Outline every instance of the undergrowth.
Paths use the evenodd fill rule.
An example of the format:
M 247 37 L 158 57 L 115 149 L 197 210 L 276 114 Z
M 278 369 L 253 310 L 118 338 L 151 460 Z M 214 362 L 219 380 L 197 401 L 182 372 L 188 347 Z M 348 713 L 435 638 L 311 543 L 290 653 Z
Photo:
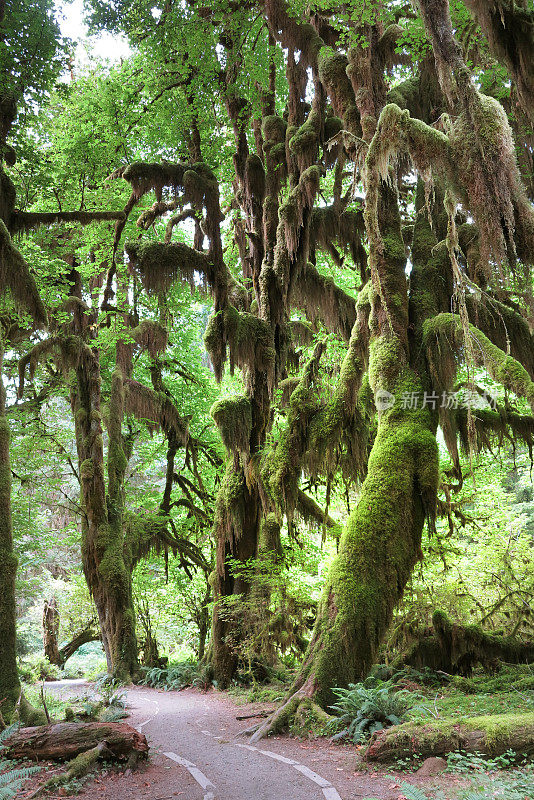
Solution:
M 28 778 L 40 771 L 39 767 L 30 766 L 20 767 L 14 761 L 2 757 L 3 744 L 17 729 L 18 725 L 11 725 L 0 733 L 0 800 L 10 800 L 19 796 L 19 792 L 22 786 Z
M 338 716 L 328 724 L 329 731 L 336 731 L 331 740 L 348 739 L 357 744 L 373 733 L 384 728 L 400 724 L 405 721 L 408 709 L 418 700 L 418 696 L 405 690 L 397 690 L 389 681 L 373 687 L 368 687 L 361 683 L 357 684 L 349 684 L 348 689 L 334 687 L 333 691 L 337 698 L 337 702 L 330 709 Z
M 144 677 L 139 683 L 166 691 L 175 690 L 180 690 L 190 687 L 196 687 L 206 690 L 211 685 L 211 681 L 208 669 L 192 659 L 169 665 L 163 668 L 143 668 Z

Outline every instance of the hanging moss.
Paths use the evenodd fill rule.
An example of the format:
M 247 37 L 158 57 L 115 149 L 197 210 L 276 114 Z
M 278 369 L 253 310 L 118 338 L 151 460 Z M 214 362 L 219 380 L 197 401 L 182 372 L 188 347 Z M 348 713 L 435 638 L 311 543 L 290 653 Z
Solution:
M 281 557 L 283 553 L 280 537 L 280 525 L 275 513 L 269 513 L 262 520 L 258 542 L 258 555 L 274 554 L 277 558 Z
M 328 329 L 339 334 L 348 342 L 356 317 L 356 304 L 354 299 L 338 287 L 332 278 L 321 275 L 313 264 L 307 263 L 304 267 L 293 289 L 292 298 L 292 304 L 298 308 L 302 309 L 310 320 L 320 319 Z
M 5 223 L 0 218 L 0 294 L 9 291 L 18 309 L 23 313 L 28 312 L 35 323 L 43 328 L 47 323 L 47 314 L 36 287 L 35 281 L 27 264 L 18 250 L 14 245 Z
M 15 187 L 11 179 L 0 165 L 0 219 L 6 226 L 11 231 L 11 222 L 16 200 L 16 192 Z
M 306 322 L 298 320 L 293 320 L 289 322 L 289 326 L 291 333 L 292 340 L 299 346 L 307 346 L 312 343 L 316 332 L 310 324 Z
M 290 48 L 292 52 L 296 50 L 301 50 L 301 60 L 307 65 L 315 65 L 318 53 L 323 43 L 321 38 L 313 26 L 307 22 L 302 22 L 289 14 L 285 0 L 265 0 L 265 12 L 272 35 L 279 35 L 284 46 Z
M 252 426 L 252 406 L 249 398 L 240 394 L 217 401 L 211 408 L 210 413 L 217 425 L 224 444 L 229 451 L 236 452 L 248 453 L 250 449 L 250 438 Z
M 458 434 L 463 451 L 468 454 L 472 443 L 470 439 L 470 421 L 474 426 L 476 451 L 480 452 L 484 450 L 492 452 L 495 447 L 500 448 L 505 444 L 511 446 L 514 450 L 520 441 L 528 448 L 531 464 L 533 460 L 534 440 L 534 417 L 513 412 L 503 408 L 497 410 L 485 409 L 473 409 L 471 413 L 471 421 L 468 418 L 467 409 L 458 408 L 454 412 L 454 433 Z
M 137 512 L 125 512 L 123 520 L 124 530 L 124 543 L 125 561 L 131 571 L 140 560 L 147 557 L 151 551 L 160 554 L 169 549 L 176 555 L 178 551 L 176 540 L 168 534 L 169 518 L 163 514 L 153 513 L 144 510 Z
M 321 128 L 321 118 L 319 112 L 313 109 L 310 112 L 306 121 L 294 134 L 289 141 L 289 151 L 295 156 L 301 172 L 305 170 L 315 163 L 317 159 Z
M 342 130 L 343 124 L 341 119 L 337 116 L 331 115 L 326 118 L 325 123 L 325 128 L 324 137 L 326 142 L 333 138 Z
M 343 460 L 343 473 L 355 479 L 363 479 L 366 473 L 368 456 L 368 427 L 358 407 L 359 393 L 363 376 L 368 364 L 368 352 L 369 284 L 366 289 L 361 291 L 358 298 L 358 318 L 353 328 L 347 353 L 342 364 L 338 381 L 331 397 L 311 421 L 308 436 L 308 445 L 306 457 L 306 464 L 312 475 L 317 475 L 321 470 L 328 474 L 335 470 L 339 447 L 346 449 L 346 456 Z
M 120 169 L 113 173 L 112 178 L 122 178 L 130 183 L 135 194 L 139 198 L 151 190 L 155 191 L 159 201 L 163 187 L 168 186 L 176 189 L 182 187 L 185 172 L 189 166 L 179 163 L 155 163 L 135 162 L 125 167 Z
M 255 372 L 266 373 L 268 380 L 272 385 L 274 365 L 276 354 L 274 347 L 273 335 L 270 326 L 263 320 L 248 312 L 240 312 L 232 306 L 228 306 L 224 311 L 214 314 L 210 317 L 204 338 L 205 346 L 216 367 L 216 373 L 222 374 L 222 368 L 226 355 L 224 351 L 220 354 L 221 336 L 221 325 L 224 332 L 223 342 L 227 342 L 229 351 L 230 369 L 232 374 L 236 365 L 240 368 L 247 371 L 252 380 Z
M 307 448 L 309 423 L 319 409 L 321 404 L 318 395 L 318 373 L 319 363 L 325 348 L 325 342 L 318 342 L 290 399 L 286 426 L 277 442 L 270 471 L 270 486 L 274 499 L 281 514 L 285 513 L 290 523 L 298 498 L 298 478 L 302 468 L 302 460 Z
M 491 51 L 510 71 L 517 86 L 519 98 L 525 112 L 534 124 L 534 67 L 532 63 L 532 53 L 534 49 L 534 14 L 526 3 L 510 3 L 497 0 L 490 2 L 483 0 L 466 0 L 466 5 L 474 14 L 487 39 Z
M 279 382 L 279 387 L 278 387 L 281 391 L 280 407 L 283 408 L 287 407 L 289 404 L 291 396 L 293 392 L 296 388 L 299 382 L 300 378 L 296 376 L 294 377 L 290 377 Z
M 512 356 L 508 355 L 495 345 L 474 326 L 470 324 L 469 331 L 472 341 L 472 348 L 477 364 L 485 367 L 492 378 L 521 397 L 526 398 L 534 411 L 534 384 L 525 368 L 517 361 Z M 427 347 L 429 362 L 434 365 L 433 370 L 435 375 L 440 373 L 439 362 L 447 348 L 450 354 L 449 361 L 464 341 L 464 332 L 459 316 L 452 314 L 441 314 L 426 321 L 423 328 L 424 334 L 424 341 Z M 440 349 L 436 351 L 436 343 L 442 343 Z
M 219 546 L 221 539 L 218 532 L 223 532 L 222 541 L 231 540 L 235 535 L 237 539 L 244 527 L 246 511 L 245 507 L 246 497 L 246 485 L 242 470 L 236 471 L 232 459 L 227 462 L 225 473 L 218 492 L 214 525 L 214 529 L 217 533 L 217 541 Z M 225 565 L 225 559 L 217 559 L 217 568 L 220 575 L 224 573 Z
M 298 184 L 289 194 L 285 202 L 280 206 L 279 211 L 280 226 L 278 230 L 277 245 L 275 252 L 275 270 L 283 287 L 287 287 L 289 280 L 289 265 L 286 260 L 293 261 L 297 255 L 301 238 L 304 215 L 313 205 L 320 183 L 320 175 L 318 167 L 314 165 L 306 169 L 301 173 Z M 283 231 L 283 240 L 281 235 Z
M 135 268 L 139 271 L 145 288 L 149 291 L 159 292 L 168 290 L 177 279 L 181 278 L 194 287 L 198 287 L 200 280 L 204 280 L 212 289 L 215 277 L 213 265 L 207 254 L 198 251 L 180 242 L 170 243 L 132 241 L 125 244 L 125 250 Z
M 168 332 L 159 322 L 152 320 L 143 320 L 140 324 L 131 330 L 131 335 L 135 341 L 141 348 L 149 353 L 152 357 L 156 357 L 166 349 L 168 342 Z
M 346 128 L 353 133 L 361 132 L 360 115 L 355 100 L 354 92 L 347 74 L 348 59 L 345 55 L 325 47 L 320 51 L 318 62 L 319 76 L 323 85 L 327 88 L 334 109 L 337 115 L 344 120 Z
M 283 118 L 275 114 L 264 117 L 262 121 L 262 131 L 264 143 L 276 144 L 285 143 L 287 124 Z
M 160 427 L 166 434 L 172 432 L 178 446 L 185 446 L 188 436 L 188 428 L 189 418 L 180 416 L 172 397 L 162 392 L 158 392 L 132 379 L 126 378 L 124 382 L 124 412 L 133 416 L 149 424 Z
M 260 157 L 254 154 L 249 154 L 246 159 L 244 174 L 244 180 L 245 190 L 250 198 L 254 198 L 255 202 L 262 204 L 265 196 L 265 170 Z
M 334 246 L 334 241 L 344 250 L 348 247 L 355 266 L 359 267 L 362 278 L 366 280 L 367 256 L 363 243 L 365 231 L 363 212 L 349 209 L 342 211 L 337 207 L 333 205 L 313 209 L 310 225 L 310 249 L 313 253 L 317 247 L 327 251 L 339 267 L 344 263 Z

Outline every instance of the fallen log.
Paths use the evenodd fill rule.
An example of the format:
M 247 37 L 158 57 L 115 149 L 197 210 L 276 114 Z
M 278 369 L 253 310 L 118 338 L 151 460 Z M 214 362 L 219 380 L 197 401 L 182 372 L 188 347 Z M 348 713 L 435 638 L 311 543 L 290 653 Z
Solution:
M 486 669 L 492 670 L 499 661 L 516 664 L 534 662 L 534 641 L 523 642 L 514 636 L 505 636 L 485 631 L 478 625 L 463 625 L 452 622 L 442 611 L 435 611 L 432 620 L 433 632 L 421 636 L 397 661 L 394 666 L 399 667 L 406 665 L 419 669 L 427 667 L 435 671 L 443 671 L 450 674 L 471 675 L 474 666 L 479 663 Z
M 33 793 L 28 796 L 27 800 L 32 800 L 47 791 L 65 785 L 73 780 L 83 778 L 93 768 L 99 759 L 109 759 L 113 756 L 108 749 L 105 742 L 101 742 L 93 748 L 79 755 L 69 763 L 68 770 L 59 775 L 54 776 L 38 787 Z
M 458 750 L 490 756 L 500 755 L 510 749 L 525 755 L 534 755 L 534 712 L 513 714 L 490 715 L 468 718 L 459 718 L 436 720 L 425 724 L 410 722 L 374 733 L 364 756 L 367 761 L 391 762 L 399 758 L 406 758 L 416 754 L 421 757 L 440 756 Z
M 69 760 L 96 747 L 103 742 L 113 757 L 117 758 L 144 757 L 148 752 L 148 744 L 145 736 L 126 723 L 65 723 L 44 726 L 21 728 L 4 742 L 3 756 L 15 759 L 42 760 Z

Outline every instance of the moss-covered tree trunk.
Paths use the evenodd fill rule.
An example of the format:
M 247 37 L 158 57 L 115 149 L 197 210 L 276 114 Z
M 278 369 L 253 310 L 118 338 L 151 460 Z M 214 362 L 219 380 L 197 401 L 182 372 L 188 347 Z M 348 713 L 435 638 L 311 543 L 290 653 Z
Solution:
M 43 642 L 45 655 L 52 664 L 61 665 L 61 660 L 58 642 L 60 622 L 60 616 L 55 595 L 48 600 L 45 599 L 43 613 Z
M 122 523 L 123 505 L 122 482 L 126 461 L 121 440 L 121 428 L 124 409 L 122 374 L 114 373 L 109 412 L 109 494 L 106 498 L 102 425 L 100 402 L 100 375 L 98 354 L 85 347 L 81 363 L 76 372 L 76 388 L 73 397 L 84 512 L 82 552 L 84 573 L 97 609 L 109 672 L 121 680 L 128 680 L 138 672 L 137 647 L 131 585 L 131 571 L 125 546 Z
M 237 526 L 227 518 L 227 524 L 219 528 L 216 558 L 216 569 L 214 585 L 215 605 L 212 620 L 212 639 L 211 662 L 215 678 L 221 687 L 228 686 L 235 672 L 237 664 L 237 649 L 242 637 L 240 628 L 246 623 L 238 609 L 233 609 L 228 601 L 233 596 L 239 596 L 245 601 L 251 590 L 250 582 L 239 570 L 239 562 L 244 563 L 256 557 L 259 532 L 260 512 L 259 498 L 257 491 L 250 492 L 244 483 L 242 473 L 235 472 L 232 464 L 226 473 L 218 502 L 219 506 L 226 504 L 224 509 L 219 508 L 219 512 L 227 515 L 232 513 L 227 504 L 231 497 L 232 487 L 239 492 L 239 511 L 241 512 Z
M 11 507 L 11 476 L 9 444 L 10 440 L 9 424 L 5 412 L 5 391 L 3 383 L 0 378 L 0 643 L 0 711 L 6 722 L 11 719 L 21 690 L 16 661 L 16 634 L 15 579 L 17 568 L 17 559 L 13 551 L 13 541 Z M 3 341 L 0 339 L 0 375 L 3 364 Z

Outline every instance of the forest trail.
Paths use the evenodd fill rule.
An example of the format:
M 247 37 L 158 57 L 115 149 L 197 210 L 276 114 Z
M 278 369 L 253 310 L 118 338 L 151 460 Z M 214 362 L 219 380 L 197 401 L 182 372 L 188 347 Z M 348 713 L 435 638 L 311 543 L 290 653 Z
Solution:
M 203 693 L 193 690 L 163 692 L 145 687 L 128 689 L 129 722 L 146 735 L 151 748 L 151 762 L 133 773 L 123 775 L 107 774 L 87 784 L 77 797 L 104 800 L 171 800 L 176 797 L 185 800 L 359 800 L 365 798 L 397 800 L 400 793 L 396 779 L 386 775 L 372 775 L 356 772 L 356 754 L 354 749 L 330 744 L 324 740 L 302 741 L 285 737 L 273 737 L 253 747 L 237 735 L 249 722 L 236 721 L 236 715 L 252 714 L 264 707 L 258 704 L 237 706 L 227 695 L 215 692 Z M 51 690 L 67 694 L 79 692 L 80 686 L 66 682 L 49 684 Z

